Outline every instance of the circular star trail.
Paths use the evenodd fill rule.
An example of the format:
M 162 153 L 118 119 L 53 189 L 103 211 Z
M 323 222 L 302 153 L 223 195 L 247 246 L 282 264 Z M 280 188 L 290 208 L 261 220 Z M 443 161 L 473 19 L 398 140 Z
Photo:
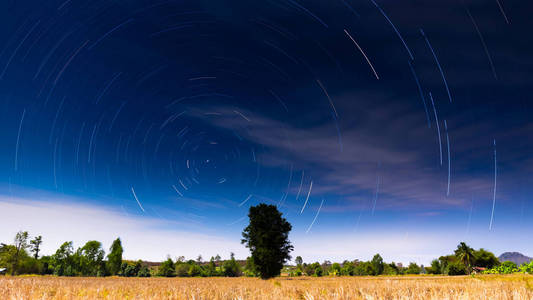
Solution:
M 451 1 L 397 3 L 393 1 L 313 1 L 291 0 L 253 1 L 4 1 L 0 6 L 3 16 L 0 30 L 1 180 L 7 191 L 30 189 L 51 191 L 121 208 L 125 213 L 213 226 L 231 226 L 243 221 L 249 206 L 262 202 L 278 205 L 302 233 L 337 228 L 356 230 L 411 216 L 432 216 L 450 212 L 450 222 L 477 223 L 491 229 L 526 206 L 517 189 L 531 191 L 531 67 L 533 46 L 527 32 L 533 23 L 517 1 Z

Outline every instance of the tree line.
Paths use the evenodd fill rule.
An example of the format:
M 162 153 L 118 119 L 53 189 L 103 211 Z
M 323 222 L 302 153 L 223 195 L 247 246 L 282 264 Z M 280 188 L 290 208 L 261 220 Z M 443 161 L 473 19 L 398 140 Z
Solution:
M 169 257 L 161 263 L 150 263 L 139 260 L 135 261 L 122 260 L 123 249 L 120 237 L 112 242 L 107 257 L 100 241 L 92 240 L 75 250 L 72 241 L 65 242 L 51 255 L 39 256 L 43 240 L 41 235 L 30 240 L 28 231 L 21 231 L 16 234 L 13 244 L 0 243 L 0 269 L 4 268 L 7 273 L 13 275 L 32 274 L 66 276 L 108 276 L 143 277 L 160 276 L 165 277 L 226 276 L 233 277 L 250 274 L 249 270 L 242 266 L 242 262 L 237 261 L 232 252 L 229 260 L 221 260 L 220 256 L 211 257 L 210 262 L 203 262 L 201 255 L 195 260 L 187 260 L 182 256 L 173 260 Z
M 204 261 L 200 254 L 196 260 L 186 260 L 183 256 L 173 259 L 169 257 L 158 265 L 151 266 L 146 262 L 140 261 L 127 261 L 122 259 L 123 249 L 120 238 L 115 239 L 112 243 L 107 257 L 100 241 L 89 241 L 75 250 L 71 241 L 63 243 L 54 254 L 47 256 L 39 256 L 43 240 L 40 235 L 30 240 L 28 232 L 22 231 L 16 234 L 13 244 L 0 244 L 0 268 L 6 268 L 8 273 L 13 275 L 28 274 L 35 274 L 65 276 L 106 276 L 115 275 L 129 277 L 148 277 L 152 276 L 175 277 L 201 277 L 222 276 L 233 277 L 242 276 L 259 277 L 261 273 L 252 256 L 243 261 L 237 261 L 232 252 L 229 260 L 222 260 L 220 256 L 211 257 L 209 261 Z M 510 262 L 500 263 L 497 257 L 492 253 L 482 248 L 475 251 L 464 243 L 460 243 L 453 254 L 442 256 L 432 261 L 430 266 L 419 265 L 413 262 L 406 266 L 392 262 L 386 264 L 380 254 L 376 254 L 370 261 L 346 260 L 342 263 L 326 261 L 322 262 L 305 263 L 300 255 L 295 258 L 295 265 L 281 265 L 283 272 L 291 276 L 364 276 L 418 274 L 433 274 L 460 275 L 469 274 L 476 268 L 483 268 L 492 273 L 508 273 L 520 271 L 519 267 Z
M 274 205 L 260 204 L 249 208 L 249 225 L 243 230 L 241 243 L 250 249 L 251 256 L 244 261 L 237 261 L 232 252 L 229 260 L 221 260 L 220 256 L 211 257 L 209 261 L 204 261 L 201 256 L 194 260 L 187 260 L 183 257 L 173 259 L 169 257 L 159 264 L 151 264 L 141 261 L 127 261 L 122 259 L 123 249 L 120 238 L 115 239 L 112 243 L 107 257 L 100 241 L 91 240 L 75 250 L 72 242 L 64 242 L 52 256 L 39 256 L 43 240 L 40 235 L 31 239 L 27 231 L 17 232 L 13 244 L 0 244 L 0 269 L 5 268 L 8 273 L 13 275 L 24 274 L 51 274 L 59 276 L 106 276 L 115 275 L 129 277 L 141 277 L 160 276 L 167 277 L 256 276 L 266 279 L 280 275 L 282 271 L 290 276 L 339 276 L 399 275 L 408 274 L 429 274 L 462 275 L 481 271 L 487 273 L 533 272 L 533 263 L 519 267 L 509 262 L 500 263 L 494 254 L 482 248 L 475 250 L 463 242 L 459 244 L 453 254 L 445 255 L 433 260 L 430 266 L 419 265 L 413 262 L 406 266 L 392 262 L 386 264 L 380 254 L 376 254 L 370 261 L 346 261 L 339 263 L 324 262 L 304 263 L 302 257 L 296 256 L 295 265 L 286 264 L 291 258 L 290 254 L 293 249 L 288 237 L 292 227 Z
M 371 261 L 361 261 L 357 260 L 351 261 L 346 260 L 341 263 L 333 263 L 326 261 L 322 263 L 316 262 L 310 264 L 304 263 L 299 255 L 295 260 L 296 266 L 291 267 L 287 267 L 287 273 L 291 276 L 300 276 L 304 275 L 311 276 L 366 276 L 389 275 L 430 274 L 459 275 L 469 274 L 474 270 L 480 270 L 493 268 L 500 265 L 498 258 L 492 253 L 482 248 L 477 250 L 472 249 L 462 242 L 457 247 L 453 254 L 442 256 L 432 261 L 430 266 L 419 265 L 414 262 L 410 262 L 406 267 L 399 263 L 385 263 L 380 254 L 375 254 Z

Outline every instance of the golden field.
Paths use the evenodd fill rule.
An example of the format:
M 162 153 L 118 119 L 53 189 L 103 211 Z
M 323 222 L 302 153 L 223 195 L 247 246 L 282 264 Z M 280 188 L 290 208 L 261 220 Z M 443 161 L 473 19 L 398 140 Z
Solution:
M 441 276 L 415 276 L 345 277 L 299 277 L 295 278 L 283 277 L 265 281 L 255 278 L 127 278 L 118 277 L 98 278 L 76 278 L 45 276 L 24 276 L 18 277 L 0 276 L 0 300 L 15 299 L 197 299 L 353 299 L 533 299 L 533 275 L 479 275 L 453 277 Z

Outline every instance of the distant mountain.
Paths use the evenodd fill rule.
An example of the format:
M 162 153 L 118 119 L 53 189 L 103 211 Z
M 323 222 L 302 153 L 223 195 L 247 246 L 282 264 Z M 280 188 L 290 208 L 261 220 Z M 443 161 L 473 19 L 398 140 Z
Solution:
M 531 257 L 526 256 L 518 252 L 506 252 L 502 254 L 497 258 L 502 262 L 506 261 L 510 261 L 516 263 L 514 264 L 520 265 L 524 263 L 530 262 L 533 258 Z

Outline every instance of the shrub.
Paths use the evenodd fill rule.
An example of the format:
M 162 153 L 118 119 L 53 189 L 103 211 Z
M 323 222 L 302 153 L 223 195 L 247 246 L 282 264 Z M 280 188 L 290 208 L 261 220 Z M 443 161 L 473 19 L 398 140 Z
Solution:
M 522 264 L 520 267 L 520 271 L 527 274 L 533 274 L 533 261 L 530 261 L 532 262 Z
M 421 273 L 421 269 L 416 263 L 412 262 L 411 262 L 408 267 L 405 271 L 406 274 L 419 274 Z
M 176 276 L 181 277 L 185 277 L 189 276 L 189 265 L 186 263 L 177 263 L 175 268 Z
M 232 259 L 224 261 L 223 266 L 223 270 L 224 276 L 233 277 L 237 277 L 241 275 L 242 274 L 240 265 L 239 265 L 236 261 L 232 256 Z
M 176 276 L 176 274 L 174 268 L 174 264 L 171 258 L 168 258 L 167 260 L 162 263 L 159 267 L 157 274 L 159 276 L 168 277 L 172 277 Z
M 453 261 L 453 262 L 448 263 L 447 268 L 446 266 L 445 274 L 450 275 L 463 275 L 467 274 L 466 266 L 462 263 L 457 261 Z
M 149 268 L 146 266 L 142 266 L 138 272 L 137 275 L 139 277 L 151 277 L 151 274 Z
M 188 276 L 192 277 L 196 277 L 201 276 L 202 273 L 202 269 L 199 265 L 195 264 L 190 264 L 188 272 Z
M 484 273 L 489 274 L 510 274 L 515 273 L 521 271 L 517 268 L 516 264 L 510 261 L 505 261 L 498 266 L 491 269 L 485 271 Z
M 339 263 L 333 263 L 329 271 L 329 274 L 334 276 L 341 275 L 341 267 Z
M 341 275 L 348 276 L 353 276 L 355 271 L 355 267 L 353 263 L 351 262 L 345 262 L 343 265 L 342 269 L 341 267 Z

